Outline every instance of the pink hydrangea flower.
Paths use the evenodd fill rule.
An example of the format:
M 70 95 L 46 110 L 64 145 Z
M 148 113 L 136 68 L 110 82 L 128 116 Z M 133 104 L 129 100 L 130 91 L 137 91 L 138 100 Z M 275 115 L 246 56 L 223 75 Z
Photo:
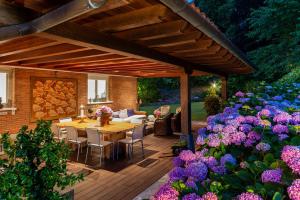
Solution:
M 245 95 L 246 94 L 240 91 L 239 91 L 235 93 L 235 96 L 238 97 L 244 97 Z
M 235 199 L 240 200 L 263 200 L 262 197 L 256 194 L 248 192 L 244 192 L 246 193 L 243 193 L 236 197 L 238 198 Z
M 300 200 L 300 179 L 297 179 L 293 181 L 292 185 L 290 185 L 287 189 L 288 194 L 290 199 L 293 200 Z
M 202 199 L 205 200 L 218 200 L 218 199 L 217 195 L 212 192 L 207 192 L 206 194 L 202 195 Z

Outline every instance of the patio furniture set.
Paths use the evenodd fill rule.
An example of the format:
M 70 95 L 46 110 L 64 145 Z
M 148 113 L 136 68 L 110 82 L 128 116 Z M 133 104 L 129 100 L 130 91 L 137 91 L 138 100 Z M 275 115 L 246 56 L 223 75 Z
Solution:
M 153 112 L 160 114 L 155 117 L 152 114 L 147 117 L 145 112 L 139 111 L 135 111 L 129 116 L 124 113 L 127 109 L 116 112 L 113 112 L 109 125 L 101 126 L 99 124 L 99 119 L 72 120 L 72 118 L 66 118 L 60 119 L 58 123 L 52 125 L 52 129 L 55 139 L 61 141 L 63 140 L 72 145 L 77 149 L 77 154 L 76 159 L 78 162 L 80 153 L 83 147 L 87 147 L 85 159 L 85 163 L 87 163 L 88 155 L 93 148 L 99 149 L 100 153 L 100 166 L 101 166 L 103 158 L 111 158 L 114 160 L 119 158 L 120 153 L 124 153 L 127 152 L 127 157 L 132 160 L 133 154 L 133 150 L 134 144 L 140 143 L 143 156 L 144 156 L 144 148 L 143 137 L 148 134 L 152 133 L 156 136 L 170 135 L 174 132 L 180 132 L 180 109 L 176 109 L 177 114 L 170 113 L 170 106 L 162 106 Z

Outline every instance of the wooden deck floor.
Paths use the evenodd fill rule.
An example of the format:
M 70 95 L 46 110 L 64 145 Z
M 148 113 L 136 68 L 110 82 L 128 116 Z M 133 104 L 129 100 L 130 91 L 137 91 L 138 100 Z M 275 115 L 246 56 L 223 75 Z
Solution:
M 71 162 L 69 166 L 70 171 L 77 172 L 82 172 L 86 174 L 84 181 L 79 183 L 74 186 L 75 192 L 75 200 L 82 200 L 131 200 L 140 193 L 142 192 L 164 175 L 172 168 L 172 162 L 171 145 L 179 139 L 172 137 L 156 137 L 152 135 L 145 136 L 145 158 L 142 158 L 141 151 L 138 145 L 135 148 L 134 153 L 134 157 L 130 162 L 127 158 L 117 161 L 108 161 L 100 168 L 96 166 L 99 158 L 93 155 L 88 164 L 92 166 L 87 167 L 83 164 L 84 152 L 81 154 L 79 163 Z

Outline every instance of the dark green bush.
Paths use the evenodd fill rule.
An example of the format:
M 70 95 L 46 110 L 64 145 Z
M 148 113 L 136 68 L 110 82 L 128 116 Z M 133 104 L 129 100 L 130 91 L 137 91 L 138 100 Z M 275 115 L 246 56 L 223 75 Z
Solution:
M 19 200 L 23 199 L 40 200 L 50 200 L 65 199 L 57 190 L 61 190 L 70 185 L 72 185 L 83 179 L 83 175 L 78 176 L 67 172 L 67 162 L 70 152 L 69 147 L 63 142 L 58 142 L 53 139 L 53 135 L 50 128 L 52 122 L 39 121 L 36 128 L 33 130 L 28 130 L 28 126 L 24 126 L 19 130 L 16 141 L 12 142 L 8 134 L 4 134 L 2 139 L 4 150 L 8 157 L 8 160 L 0 160 L 0 166 L 2 169 L 0 173 L 0 199 L 8 199 Z
M 222 101 L 220 97 L 216 95 L 210 95 L 206 97 L 204 101 L 204 106 L 206 111 L 208 115 L 214 115 L 220 112 L 222 108 Z

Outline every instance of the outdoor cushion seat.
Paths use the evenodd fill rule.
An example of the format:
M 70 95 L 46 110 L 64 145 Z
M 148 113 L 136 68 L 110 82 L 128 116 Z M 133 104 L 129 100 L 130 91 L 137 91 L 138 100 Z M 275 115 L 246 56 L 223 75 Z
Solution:
M 112 118 L 112 121 L 115 122 L 126 122 L 130 123 L 133 119 L 139 119 L 146 118 L 146 115 L 135 115 L 125 118 Z

